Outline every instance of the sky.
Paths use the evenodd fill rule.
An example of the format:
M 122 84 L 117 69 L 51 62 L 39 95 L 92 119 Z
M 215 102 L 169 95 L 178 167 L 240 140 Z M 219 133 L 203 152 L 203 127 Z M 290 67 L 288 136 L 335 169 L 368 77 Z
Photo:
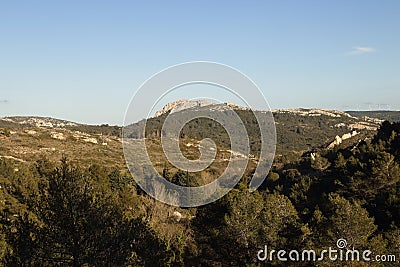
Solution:
M 272 109 L 310 107 L 345 110 L 391 109 L 400 111 L 400 1 L 311 1 L 209 1 L 41 1 L 1 1 L 0 12 L 0 117 L 22 115 L 48 116 L 82 123 L 123 125 L 125 113 L 132 97 L 144 81 L 156 73 L 170 66 L 190 61 L 213 61 L 232 66 L 250 77 L 260 88 Z M 175 100 L 171 97 L 165 100 Z

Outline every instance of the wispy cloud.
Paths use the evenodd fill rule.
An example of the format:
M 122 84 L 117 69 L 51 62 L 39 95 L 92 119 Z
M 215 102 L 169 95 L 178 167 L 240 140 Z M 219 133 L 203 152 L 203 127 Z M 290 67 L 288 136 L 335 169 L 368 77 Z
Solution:
M 0 99 L 0 103 L 7 103 L 10 102 L 6 99 Z
M 347 54 L 352 55 L 359 55 L 363 54 L 376 52 L 376 49 L 372 47 L 362 46 L 364 47 L 359 46 L 357 47 L 353 47 L 353 49 Z

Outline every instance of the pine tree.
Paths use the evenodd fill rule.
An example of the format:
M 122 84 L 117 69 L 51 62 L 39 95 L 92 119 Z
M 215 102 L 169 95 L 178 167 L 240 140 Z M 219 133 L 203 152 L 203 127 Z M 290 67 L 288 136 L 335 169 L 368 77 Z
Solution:
M 329 197 L 329 210 L 330 216 L 328 219 L 327 234 L 335 243 L 337 239 L 343 238 L 347 240 L 348 248 L 354 248 L 358 249 L 367 247 L 369 239 L 376 230 L 377 228 L 374 222 L 374 218 L 370 216 L 368 212 L 357 202 L 351 202 L 338 195 L 332 194 Z

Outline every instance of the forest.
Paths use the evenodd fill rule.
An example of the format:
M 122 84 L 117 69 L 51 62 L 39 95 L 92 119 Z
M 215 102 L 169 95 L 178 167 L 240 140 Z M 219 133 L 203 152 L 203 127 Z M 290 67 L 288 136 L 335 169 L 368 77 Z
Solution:
M 254 192 L 248 192 L 249 177 L 243 177 L 234 189 L 216 202 L 196 208 L 177 208 L 156 201 L 143 192 L 135 183 L 129 173 L 120 169 L 93 163 L 89 166 L 82 166 L 68 158 L 63 157 L 59 163 L 55 163 L 44 157 L 31 164 L 24 164 L 0 157 L 0 266 L 266 266 L 381 266 L 399 266 L 400 248 L 400 124 L 384 121 L 374 137 L 345 148 L 337 147 L 331 150 L 306 153 L 295 160 L 274 166 L 261 188 Z M 257 252 L 267 246 L 272 249 L 300 250 L 311 249 L 319 251 L 330 246 L 335 248 L 337 239 L 346 239 L 348 248 L 369 249 L 376 255 L 396 255 L 397 262 L 334 262 L 327 260 L 316 262 L 281 262 L 276 259 L 267 263 L 258 261 Z M 167 170 L 163 173 L 176 183 L 184 183 L 185 173 L 179 172 L 169 175 Z

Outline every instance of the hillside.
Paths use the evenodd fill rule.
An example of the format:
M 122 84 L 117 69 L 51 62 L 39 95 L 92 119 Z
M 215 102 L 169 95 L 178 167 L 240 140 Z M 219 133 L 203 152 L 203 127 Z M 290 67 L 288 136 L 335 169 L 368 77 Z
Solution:
M 126 167 L 122 150 L 121 127 L 105 125 L 86 125 L 52 118 L 34 117 L 9 117 L 0 119 L 0 157 L 13 159 L 20 162 L 32 162 L 44 157 L 57 162 L 63 155 L 82 164 L 90 164 L 94 162 L 107 166 L 113 166 L 125 169 Z M 304 152 L 319 149 L 331 148 L 345 140 L 346 145 L 354 144 L 373 135 L 381 120 L 366 117 L 357 118 L 343 112 L 318 109 L 288 109 L 286 110 L 274 110 L 273 114 L 275 121 L 277 141 L 276 152 L 276 162 L 283 162 L 296 159 Z M 229 107 L 234 109 L 243 122 L 249 136 L 251 155 L 255 162 L 259 154 L 260 146 L 260 133 L 257 122 L 252 111 L 232 104 L 194 103 L 182 100 L 168 105 L 158 112 L 159 116 L 148 118 L 146 136 L 150 141 L 146 143 L 153 163 L 160 174 L 165 167 L 169 167 L 173 173 L 177 170 L 167 164 L 168 161 L 163 154 L 159 138 L 162 125 L 169 112 L 182 112 L 186 109 L 207 108 L 223 112 Z M 182 128 L 180 145 L 184 155 L 195 160 L 199 155 L 199 140 L 207 137 L 213 139 L 217 146 L 217 159 L 206 173 L 198 174 L 204 182 L 208 181 L 211 173 L 218 173 L 223 170 L 231 148 L 229 137 L 220 124 L 208 119 L 201 118 L 191 121 Z M 126 137 L 137 139 L 142 136 L 138 131 L 143 121 L 127 126 L 124 131 Z
M 382 120 L 386 120 L 392 122 L 399 122 L 400 120 L 400 111 L 388 111 L 383 110 L 379 111 L 347 111 L 345 112 L 353 116 L 361 118 L 365 117 L 381 119 Z
M 318 109 L 288 109 L 286 110 L 274 110 L 273 113 L 277 136 L 277 155 L 286 155 L 296 152 L 302 152 L 310 150 L 314 148 L 327 147 L 330 143 L 334 141 L 336 135 L 341 136 L 357 131 L 359 137 L 370 136 L 377 128 L 382 121 L 378 119 L 368 118 L 357 118 L 343 112 Z M 225 131 L 219 124 L 207 119 L 195 119 L 188 123 L 182 130 L 182 136 L 199 140 L 208 137 L 216 140 L 220 146 L 229 148 L 229 139 Z M 252 153 L 256 155 L 260 148 L 259 127 L 251 110 L 231 106 L 236 112 L 242 120 L 247 130 L 249 136 Z M 146 138 L 159 138 L 164 120 L 168 114 L 174 107 L 169 104 L 160 115 L 147 119 L 146 128 Z M 146 121 L 142 120 L 125 128 L 125 136 L 132 138 L 142 138 L 140 131 Z M 208 107 L 222 111 L 226 110 L 227 104 L 208 105 Z M 193 109 L 199 108 L 195 105 L 193 105 L 188 108 Z M 355 137 L 353 142 L 357 142 L 360 139 Z M 177 105 L 182 106 L 181 101 Z M 181 112 L 180 108 L 179 110 L 174 112 Z
M 53 161 L 59 161 L 64 155 L 72 160 L 81 164 L 85 164 L 98 163 L 107 166 L 124 167 L 124 162 L 121 147 L 121 138 L 110 135 L 73 130 L 76 126 L 80 129 L 89 129 L 93 127 L 81 126 L 73 123 L 65 124 L 58 124 L 58 120 L 51 119 L 57 124 L 48 125 L 49 119 L 30 118 L 30 121 L 43 121 L 48 122 L 44 125 L 38 126 L 34 124 L 22 123 L 18 123 L 9 118 L 0 120 L 0 157 L 13 159 L 20 162 L 31 162 L 46 157 Z
M 63 155 L 89 162 L 96 161 L 102 161 L 103 163 L 124 165 L 121 143 L 121 127 L 105 125 L 86 125 L 52 118 L 32 117 L 9 117 L 0 119 L 0 155 L 4 157 L 12 157 L 26 161 L 35 160 L 42 155 L 58 159 Z M 336 136 L 340 137 L 356 131 L 358 135 L 350 136 L 354 143 L 372 134 L 381 122 L 380 120 L 367 117 L 357 118 L 343 112 L 318 109 L 288 109 L 286 110 L 274 110 L 273 114 L 275 121 L 277 140 L 276 155 L 289 155 L 293 153 L 301 153 L 312 149 L 328 147 L 334 141 Z M 222 150 L 230 149 L 229 138 L 226 132 L 219 124 L 207 119 L 199 119 L 189 122 L 182 130 L 182 148 L 191 143 L 196 144 L 200 140 L 206 137 L 213 139 Z M 260 147 L 259 128 L 252 111 L 230 104 L 217 105 L 203 102 L 202 107 L 209 107 L 223 112 L 228 105 L 234 109 L 242 120 L 248 132 L 252 152 L 255 156 Z M 154 144 L 157 144 L 162 125 L 167 115 L 176 106 L 171 105 L 158 112 L 159 116 L 148 119 L 146 137 L 155 139 Z M 125 127 L 125 135 L 134 139 L 141 137 L 137 130 L 143 121 Z M 180 101 L 178 104 L 192 109 L 200 107 Z M 175 112 L 181 112 L 185 109 L 180 108 Z M 191 148 L 196 150 L 196 145 Z
M 89 166 L 92 164 L 98 164 L 105 167 L 114 168 L 127 171 L 125 160 L 122 149 L 122 140 L 120 136 L 121 127 L 102 125 L 98 126 L 94 125 L 85 125 L 52 118 L 28 117 L 10 117 L 0 119 L 0 158 L 8 159 L 13 161 L 17 164 L 28 164 L 46 158 L 53 162 L 57 162 L 63 157 L 67 157 L 71 162 L 84 166 Z M 168 163 L 168 161 L 162 151 L 159 140 L 153 139 L 146 143 L 153 164 L 158 171 L 162 174 L 164 168 L 168 168 L 173 175 L 178 170 Z M 217 148 L 217 158 L 212 166 L 206 171 L 195 175 L 200 183 L 208 183 L 213 175 L 209 173 L 218 174 L 226 167 L 229 156 L 229 152 L 224 148 Z M 198 157 L 199 141 L 192 139 L 185 139 L 181 144 L 181 149 L 186 157 L 194 159 Z
M 30 127 L 55 128 L 61 128 L 76 131 L 84 132 L 90 134 L 96 134 L 111 135 L 121 137 L 121 127 L 117 126 L 111 126 L 107 124 L 97 125 L 92 125 L 76 123 L 74 122 L 47 117 L 27 116 L 15 116 L 9 117 L 0 118 L 0 127 L 19 129 Z

